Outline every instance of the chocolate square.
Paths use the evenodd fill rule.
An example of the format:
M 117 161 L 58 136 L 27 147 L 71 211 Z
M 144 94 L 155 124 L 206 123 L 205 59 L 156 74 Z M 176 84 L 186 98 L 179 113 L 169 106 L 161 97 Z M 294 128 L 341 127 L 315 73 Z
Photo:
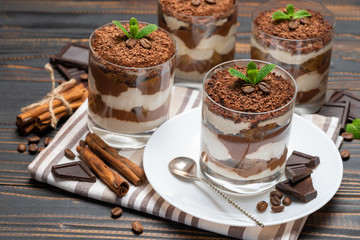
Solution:
M 59 53 L 51 59 L 53 64 L 60 64 L 66 67 L 76 67 L 80 69 L 86 70 L 88 69 L 89 55 L 89 47 L 81 44 L 75 43 L 69 43 L 62 49 L 61 49 Z
M 297 151 L 293 151 L 289 158 L 288 158 L 286 162 L 286 166 L 300 165 L 304 165 L 307 167 L 312 169 L 319 165 L 320 161 L 320 160 L 318 156 L 314 156 Z
M 347 120 L 350 108 L 350 104 L 349 101 L 344 101 L 346 102 L 331 102 L 325 103 L 317 113 L 317 114 L 325 116 L 331 116 L 339 118 L 340 126 L 341 124 L 341 129 L 344 131 Z
M 312 171 L 312 170 L 304 165 L 300 164 L 302 165 L 298 165 L 288 166 L 285 168 L 285 174 L 289 180 L 293 183 L 294 183 L 302 179 L 311 175 Z
M 290 180 L 286 180 L 277 184 L 276 184 L 275 188 L 280 191 L 286 194 L 293 196 L 306 203 L 316 198 L 317 196 L 317 191 L 314 189 L 311 176 L 309 176 L 295 183 L 291 183 L 291 181 Z
M 85 70 L 74 67 L 68 67 L 64 66 L 61 64 L 55 64 L 55 66 L 61 74 L 62 74 L 65 79 L 69 80 L 73 78 L 77 80 L 78 82 L 82 82 L 86 85 L 85 86 L 87 85 L 87 81 L 83 81 L 81 78 L 81 74 L 87 74 L 87 71 Z
M 54 165 L 51 170 L 54 175 L 54 176 L 68 180 L 72 180 L 84 182 L 94 182 L 96 181 L 96 177 L 88 167 L 84 163 L 80 161 L 75 161 L 77 162 L 71 162 L 63 164 Z
M 347 119 L 348 121 L 352 121 L 356 118 L 360 118 L 360 98 L 356 97 L 350 93 L 342 90 L 338 91 L 335 91 L 332 95 L 329 100 L 329 102 L 335 102 L 339 103 L 340 102 L 344 102 L 348 101 L 350 103 L 350 107 L 348 117 Z

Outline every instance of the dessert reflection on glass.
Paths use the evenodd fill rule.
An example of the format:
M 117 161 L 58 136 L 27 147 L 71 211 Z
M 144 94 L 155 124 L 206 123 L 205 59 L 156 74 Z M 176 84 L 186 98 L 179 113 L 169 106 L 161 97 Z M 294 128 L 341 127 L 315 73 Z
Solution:
M 208 72 L 204 79 L 203 88 L 202 120 L 201 135 L 201 151 L 200 164 L 203 175 L 214 184 L 222 189 L 237 193 L 254 193 L 263 191 L 275 185 L 284 171 L 288 150 L 288 143 L 296 95 L 296 83 L 290 74 L 281 68 L 262 61 L 235 60 L 218 65 Z
M 319 110 L 325 99 L 332 50 L 335 20 L 333 14 L 321 4 L 309 1 L 295 1 L 293 6 L 290 1 L 271 1 L 263 4 L 256 8 L 252 15 L 251 54 L 251 58 L 272 62 L 286 69 L 296 80 L 298 88 L 295 111 L 299 113 L 313 113 Z
M 158 0 L 158 16 L 159 26 L 165 29 L 172 34 L 177 43 L 178 48 L 176 60 L 176 82 L 201 85 L 201 82 L 204 76 L 211 68 L 220 63 L 234 59 L 237 25 L 236 27 L 237 17 L 237 0 L 196 0 L 190 1 Z
M 160 28 L 147 35 L 141 30 L 150 25 L 146 23 L 138 22 L 133 18 L 128 22 L 120 22 L 114 21 L 117 25 L 111 23 L 96 29 L 90 37 L 89 82 L 89 103 L 88 111 L 90 131 L 95 132 L 110 145 L 121 148 L 138 148 L 144 146 L 154 129 L 167 120 L 174 76 L 176 45 L 174 40 L 169 33 Z

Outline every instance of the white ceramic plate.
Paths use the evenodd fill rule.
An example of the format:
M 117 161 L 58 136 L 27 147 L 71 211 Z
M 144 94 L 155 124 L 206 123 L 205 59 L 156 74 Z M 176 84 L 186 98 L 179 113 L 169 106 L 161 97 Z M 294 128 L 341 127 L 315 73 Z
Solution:
M 173 157 L 184 156 L 190 157 L 198 161 L 200 153 L 201 110 L 197 108 L 175 117 L 162 125 L 152 136 L 145 147 L 143 163 L 148 180 L 157 193 L 169 203 L 181 210 L 196 217 L 212 222 L 235 226 L 254 226 L 256 225 L 202 182 L 188 182 L 172 175 L 168 170 L 168 164 Z M 249 196 L 229 195 L 246 210 L 262 221 L 266 226 L 284 223 L 309 215 L 325 205 L 336 193 L 341 183 L 343 172 L 342 161 L 338 150 L 331 140 L 319 128 L 295 114 L 294 116 L 289 145 L 289 153 L 296 150 L 320 157 L 320 165 L 315 168 L 312 174 L 313 184 L 318 193 L 318 197 L 307 203 L 295 201 L 281 213 L 273 213 L 269 207 L 264 213 L 257 213 L 256 204 L 262 200 L 269 202 L 269 191 L 255 195 Z M 201 176 L 198 166 L 198 176 Z

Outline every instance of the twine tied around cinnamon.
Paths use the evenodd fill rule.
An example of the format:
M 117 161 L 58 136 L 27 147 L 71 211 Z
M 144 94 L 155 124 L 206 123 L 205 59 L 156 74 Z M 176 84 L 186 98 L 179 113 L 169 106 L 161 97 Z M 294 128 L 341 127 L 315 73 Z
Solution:
M 52 84 L 52 88 L 51 92 L 46 95 L 43 99 L 36 103 L 34 103 L 22 108 L 21 111 L 24 112 L 44 104 L 49 103 L 49 111 L 51 118 L 51 125 L 54 129 L 57 125 L 58 121 L 54 112 L 53 107 L 53 100 L 57 99 L 61 101 L 66 108 L 66 110 L 70 116 L 73 112 L 73 110 L 69 102 L 65 100 L 61 94 L 76 84 L 76 80 L 72 78 L 67 82 L 65 82 L 61 84 L 57 87 L 55 89 L 55 80 L 54 71 L 52 67 L 48 62 L 46 65 L 45 63 L 45 69 L 49 71 Z

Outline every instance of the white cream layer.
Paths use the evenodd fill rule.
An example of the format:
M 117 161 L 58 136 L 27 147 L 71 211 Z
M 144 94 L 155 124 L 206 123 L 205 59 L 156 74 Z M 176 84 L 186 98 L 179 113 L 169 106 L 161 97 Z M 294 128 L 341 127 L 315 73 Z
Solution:
M 172 87 L 171 89 L 172 84 L 168 84 L 170 86 L 162 92 L 158 92 L 152 95 L 142 95 L 141 91 L 137 88 L 128 88 L 128 91 L 122 92 L 119 96 L 105 95 L 101 94 L 101 98 L 104 103 L 108 106 L 116 110 L 131 111 L 132 108 L 141 106 L 145 109 L 151 111 L 157 109 L 166 103 L 169 99 L 171 93 Z M 100 94 L 96 88 L 95 81 L 90 69 L 89 70 L 88 77 L 90 90 L 92 94 Z M 174 74 L 171 80 L 171 83 L 174 81 Z
M 268 161 L 274 158 L 280 159 L 288 143 L 288 139 L 287 138 L 277 142 L 269 143 L 263 145 L 255 152 L 250 153 L 245 156 L 246 159 L 258 159 Z M 216 135 L 207 128 L 203 126 L 203 131 L 205 144 L 209 155 L 210 153 L 211 158 L 216 159 L 220 164 L 222 160 L 232 159 L 227 149 L 222 142 L 218 139 Z M 207 161 L 206 165 L 214 171 L 219 174 L 235 180 L 253 180 L 263 178 L 270 176 L 279 170 L 282 167 L 278 167 L 273 170 L 267 169 L 258 174 L 245 178 L 240 176 L 234 171 L 228 167 L 222 167 L 216 164 L 211 161 Z
M 196 81 L 200 83 L 206 74 L 206 72 L 202 73 L 197 72 L 197 71 L 186 72 L 179 70 L 181 69 L 176 68 L 175 70 L 175 74 L 177 78 L 183 79 L 192 80 Z
M 93 113 L 93 112 L 89 109 L 88 113 L 92 120 L 97 124 L 103 128 L 107 130 L 126 134 L 132 134 L 141 133 L 152 130 L 153 129 L 159 126 L 164 122 L 167 120 L 167 116 L 163 116 L 157 119 L 152 121 L 142 122 L 136 122 L 120 120 L 113 118 L 105 118 Z
M 272 56 L 272 57 L 278 61 L 288 64 L 292 64 L 299 65 L 304 63 L 311 59 L 316 57 L 327 52 L 328 51 L 332 48 L 333 41 L 330 42 L 324 47 L 318 51 L 314 51 L 306 54 L 293 54 L 286 51 L 282 50 L 284 48 L 280 45 L 277 45 L 275 49 L 272 49 L 266 48 L 261 45 L 257 42 L 253 36 L 251 36 L 251 46 L 257 48 L 263 52 Z
M 316 71 L 307 73 L 307 74 L 302 75 L 297 78 L 296 79 L 297 86 L 298 90 L 298 92 L 305 92 L 310 91 L 310 90 L 319 88 L 324 77 L 328 76 L 329 69 L 322 74 L 321 74 Z

